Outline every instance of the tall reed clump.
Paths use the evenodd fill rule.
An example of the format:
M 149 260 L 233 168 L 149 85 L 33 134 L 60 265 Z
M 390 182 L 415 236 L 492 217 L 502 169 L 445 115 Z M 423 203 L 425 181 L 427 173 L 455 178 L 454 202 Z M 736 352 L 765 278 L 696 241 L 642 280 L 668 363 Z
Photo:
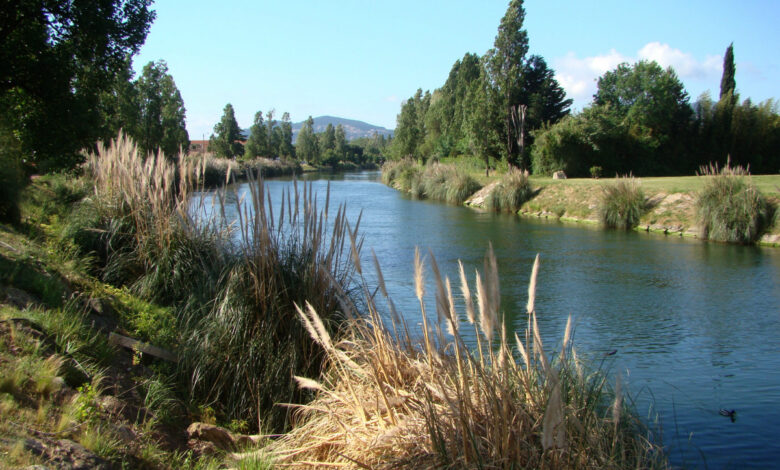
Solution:
M 385 184 L 393 187 L 401 191 L 410 193 L 413 197 L 418 198 L 423 197 L 422 175 L 423 171 L 423 167 L 413 159 L 407 158 L 399 160 L 385 162 L 382 168 L 382 180 Z
M 487 196 L 485 202 L 485 207 L 491 210 L 509 212 L 516 212 L 521 208 L 524 203 L 533 198 L 534 194 L 534 190 L 531 186 L 528 172 L 511 167 L 499 181 L 491 192 Z
M 749 170 L 739 166 L 733 167 L 728 163 L 723 168 L 713 165 L 700 168 L 699 174 L 707 179 L 696 200 L 696 211 L 703 238 L 720 241 L 748 244 L 756 242 L 771 223 L 772 208 L 766 199 L 750 180 Z
M 461 204 L 470 196 L 480 188 L 480 184 L 464 171 L 451 164 L 432 163 L 426 167 L 422 175 L 422 190 L 424 197 L 429 199 L 448 202 L 454 204 Z
M 638 180 L 632 176 L 616 178 L 614 184 L 604 185 L 599 211 L 599 218 L 605 227 L 629 230 L 638 225 L 641 218 L 648 208 L 648 202 Z
M 268 447 L 279 465 L 301 468 L 641 468 L 665 467 L 664 457 L 638 419 L 625 404 L 619 385 L 612 391 L 603 373 L 586 371 L 571 343 L 572 327 L 570 318 L 559 354 L 551 354 L 542 344 L 534 303 L 538 256 L 531 275 L 525 334 L 509 336 L 501 310 L 495 257 L 490 249 L 483 273 L 476 272 L 476 289 L 472 289 L 461 264 L 460 289 L 465 305 L 458 308 L 449 278 L 442 279 L 434 257 L 430 258 L 436 286 L 437 321 L 426 309 L 423 259 L 415 253 L 415 291 L 421 307 L 422 337 L 417 344 L 390 302 L 390 326 L 383 324 L 372 294 L 366 289 L 368 317 L 351 323 L 350 337 L 340 342 L 329 337 L 318 313 L 309 303 L 297 310 L 311 337 L 326 351 L 329 367 L 323 379 L 295 377 L 301 387 L 318 393 L 315 401 L 298 408 L 298 425 Z M 474 330 L 477 347 L 466 347 L 462 331 Z M 387 296 L 377 262 L 380 296 Z
M 174 318 L 170 323 L 174 328 L 172 344 L 162 345 L 176 348 L 179 356 L 179 376 L 196 403 L 210 403 L 221 420 L 245 420 L 254 428 L 281 431 L 288 425 L 289 409 L 273 405 L 279 402 L 304 403 L 309 392 L 298 390 L 292 379 L 293 374 L 319 375 L 323 358 L 321 348 L 312 342 L 296 316 L 294 304 L 307 300 L 321 309 L 326 327 L 335 335 L 344 315 L 337 299 L 349 296 L 352 265 L 349 240 L 356 258 L 360 244 L 356 227 L 349 229 L 342 206 L 334 217 L 328 214 L 328 197 L 320 210 L 311 189 L 304 186 L 302 198 L 297 185 L 283 197 L 277 214 L 261 180 L 249 180 L 250 196 L 246 199 L 235 197 L 237 224 L 226 219 L 228 199 L 222 191 L 216 205 L 205 210 L 209 198 L 200 198 L 202 207 L 191 207 L 194 191 L 199 188 L 205 172 L 205 161 L 182 159 L 179 167 L 159 155 L 142 156 L 130 139 L 121 136 L 108 147 L 100 144 L 97 154 L 89 156 L 88 167 L 95 182 L 94 208 L 101 214 L 100 240 L 107 255 L 102 275 L 133 289 L 138 295 L 168 307 Z
M 204 315 L 196 311 L 186 322 L 186 333 L 180 353 L 182 367 L 188 373 L 192 394 L 201 402 L 210 403 L 227 420 L 248 420 L 250 426 L 281 433 L 289 426 L 290 409 L 277 403 L 305 403 L 312 392 L 297 388 L 291 378 L 295 373 L 318 377 L 322 369 L 324 357 L 320 346 L 312 342 L 297 315 L 294 305 L 309 301 L 323 311 L 322 320 L 328 333 L 335 336 L 347 317 L 338 300 L 350 296 L 354 259 L 358 259 L 360 242 L 357 235 L 357 225 L 352 229 L 347 222 L 343 205 L 335 215 L 328 213 L 328 200 L 326 196 L 324 209 L 318 210 L 316 197 L 309 186 L 304 185 L 302 197 L 296 184 L 294 191 L 283 197 L 275 220 L 272 202 L 259 180 L 250 186 L 250 196 L 245 204 L 237 203 L 236 211 L 240 216 L 238 237 L 233 248 L 233 255 L 222 271 L 220 283 Z M 220 201 L 219 211 L 225 213 L 225 198 Z

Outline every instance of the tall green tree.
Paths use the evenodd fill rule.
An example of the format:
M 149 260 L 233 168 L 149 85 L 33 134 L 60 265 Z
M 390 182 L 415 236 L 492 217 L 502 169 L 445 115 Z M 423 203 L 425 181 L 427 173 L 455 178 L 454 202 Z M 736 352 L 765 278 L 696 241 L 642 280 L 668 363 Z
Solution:
M 509 163 L 516 166 L 520 164 L 519 146 L 523 139 L 526 131 L 523 125 L 520 106 L 527 106 L 524 98 L 525 58 L 528 51 L 528 38 L 527 33 L 523 28 L 525 13 L 522 0 L 511 0 L 507 10 L 500 23 L 493 47 L 487 54 L 486 62 L 489 81 L 495 89 L 495 102 L 490 104 L 498 107 L 502 112 L 503 128 L 504 152 Z
M 347 159 L 348 146 L 345 129 L 342 124 L 338 124 L 335 129 L 335 151 L 340 159 Z
M 736 72 L 734 59 L 733 46 L 732 42 L 728 47 L 724 55 L 722 76 L 720 86 L 720 99 L 723 100 L 728 95 L 735 96 L 736 90 L 735 72 Z
M 250 135 L 245 145 L 244 154 L 244 158 L 250 159 L 262 156 L 268 155 L 267 135 L 264 123 L 263 115 L 263 111 L 257 111 L 255 115 L 253 124 L 250 128 Z
M 317 164 L 320 159 L 320 155 L 318 145 L 318 140 L 313 131 L 313 120 L 310 115 L 303 124 L 298 134 L 296 142 L 296 156 L 310 164 Z
M 266 114 L 265 129 L 268 148 L 268 153 L 267 157 L 271 158 L 275 158 L 279 156 L 279 150 L 281 137 L 277 128 L 277 122 L 275 118 L 275 109 L 271 109 Z
M 214 126 L 214 133 L 211 137 L 209 146 L 217 156 L 228 158 L 234 158 L 243 154 L 243 146 L 239 141 L 241 137 L 239 127 L 235 117 L 235 113 L 232 104 L 228 103 L 223 110 L 223 115 L 219 123 Z
M 175 159 L 181 151 L 187 152 L 189 145 L 189 137 L 185 125 L 186 112 L 180 92 L 176 86 L 173 77 L 169 74 L 166 62 L 161 60 L 157 62 L 150 62 L 144 67 L 141 75 L 135 84 L 136 94 L 138 101 L 138 114 L 137 127 L 131 134 L 144 152 L 148 154 L 160 151 L 170 159 Z
M 292 129 L 292 125 L 289 113 L 285 112 L 282 116 L 281 122 L 279 126 L 280 133 L 279 156 L 281 157 L 290 159 L 295 157 L 295 149 L 292 143 L 292 138 L 293 134 Z
M 478 79 L 473 81 L 464 101 L 464 108 L 468 110 L 464 116 L 463 129 L 472 153 L 484 160 L 486 171 L 486 176 L 489 176 L 490 161 L 500 157 L 501 137 L 499 132 L 502 122 L 502 117 L 497 108 L 492 105 L 495 99 L 491 96 L 494 90 L 491 86 L 484 71 Z
M 0 7 L 0 112 L 4 117 L 1 122 L 18 138 L 25 158 L 41 163 L 41 169 L 71 167 L 81 160 L 80 149 L 93 145 L 105 129 L 100 99 L 115 83 L 116 75 L 127 68 L 127 57 L 136 54 L 143 43 L 155 14 L 148 8 L 152 0 L 84 0 L 75 2 L 66 0 L 3 0 Z

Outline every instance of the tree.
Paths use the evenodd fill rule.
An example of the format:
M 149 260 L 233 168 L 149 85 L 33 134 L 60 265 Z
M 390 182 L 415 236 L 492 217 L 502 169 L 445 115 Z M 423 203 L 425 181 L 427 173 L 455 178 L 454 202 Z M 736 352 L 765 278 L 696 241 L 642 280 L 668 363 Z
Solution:
M 243 151 L 243 146 L 239 140 L 241 138 L 240 129 L 236 120 L 234 110 L 232 104 L 228 103 L 223 110 L 223 115 L 219 123 L 214 126 L 214 133 L 211 137 L 209 146 L 217 156 L 232 158 L 242 155 Z
M 22 153 L 45 168 L 60 168 L 74 166 L 81 158 L 79 150 L 95 143 L 105 129 L 100 101 L 102 95 L 114 86 L 116 75 L 127 69 L 127 58 L 137 53 L 145 39 L 155 15 L 149 8 L 152 0 L 85 0 L 76 2 L 63 0 L 3 0 L 0 10 L 0 65 L 0 113 L 5 116 L 1 121 L 19 138 Z
M 338 124 L 335 129 L 335 151 L 339 158 L 343 160 L 347 159 L 348 144 L 346 138 L 346 134 L 344 128 L 341 124 Z
M 267 136 L 264 124 L 263 115 L 262 111 L 258 111 L 255 115 L 253 124 L 250 128 L 250 135 L 245 145 L 244 154 L 245 158 L 250 159 L 268 154 Z
M 280 141 L 279 156 L 283 158 L 294 158 L 295 154 L 295 149 L 292 143 L 292 126 L 290 116 L 288 112 L 284 112 L 282 116 L 280 127 Z
M 397 118 L 397 124 L 395 133 L 394 146 L 394 152 L 398 158 L 417 157 L 417 150 L 424 136 L 423 131 L 420 127 L 419 109 L 422 99 L 422 90 L 418 89 L 414 97 L 407 100 L 402 104 L 401 111 Z
M 528 51 L 528 40 L 527 33 L 523 28 L 525 13 L 522 0 L 512 0 L 499 26 L 498 33 L 494 42 L 494 48 L 487 52 L 487 64 L 488 79 L 496 91 L 494 96 L 495 104 L 502 112 L 504 125 L 503 136 L 506 157 L 508 162 L 513 165 L 519 165 L 518 145 L 523 139 L 524 129 L 513 123 L 513 115 L 517 115 L 518 106 L 527 105 L 524 99 L 524 85 L 525 57 Z
M 691 171 L 690 162 L 686 161 L 685 143 L 692 116 L 688 95 L 673 69 L 663 69 L 654 61 L 641 61 L 633 65 L 623 64 L 599 78 L 597 92 L 594 96 L 594 105 L 602 108 L 600 115 L 614 114 L 608 120 L 614 121 L 622 130 L 622 134 L 628 137 L 619 148 L 625 161 L 619 170 L 625 172 L 631 171 L 641 174 L 669 174 Z
M 280 136 L 276 130 L 277 122 L 274 118 L 275 116 L 275 109 L 271 109 L 266 114 L 266 121 L 265 125 L 268 153 L 267 157 L 271 158 L 275 158 L 279 156 Z
M 735 67 L 733 49 L 733 42 L 728 47 L 724 55 L 722 76 L 720 86 L 720 93 L 719 97 L 722 101 L 729 93 L 733 98 L 736 92 Z
M 129 132 L 146 154 L 161 151 L 170 159 L 175 159 L 181 150 L 187 151 L 190 144 L 185 122 L 186 112 L 181 95 L 172 77 L 168 72 L 167 64 L 163 60 L 156 62 L 149 62 L 143 69 L 142 76 L 135 82 L 136 94 L 138 101 L 137 127 Z
M 313 120 L 310 115 L 303 124 L 298 134 L 296 144 L 296 155 L 308 163 L 315 164 L 319 162 L 319 153 L 317 137 L 314 135 L 313 128 Z
M 473 82 L 464 102 L 464 108 L 468 110 L 464 116 L 463 125 L 472 153 L 478 156 L 485 162 L 486 176 L 489 176 L 490 158 L 498 158 L 501 139 L 497 130 L 501 127 L 501 117 L 496 108 L 491 105 L 493 101 L 491 95 L 493 91 L 484 72 L 481 77 Z

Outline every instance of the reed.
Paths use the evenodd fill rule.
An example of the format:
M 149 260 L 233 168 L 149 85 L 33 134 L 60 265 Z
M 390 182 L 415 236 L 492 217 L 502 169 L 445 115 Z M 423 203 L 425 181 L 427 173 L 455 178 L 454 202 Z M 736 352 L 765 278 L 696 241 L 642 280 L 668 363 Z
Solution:
M 534 194 L 534 190 L 531 186 L 528 172 L 511 167 L 494 188 L 487 197 L 485 201 L 485 207 L 495 211 L 516 212 L 521 208 L 524 203 L 533 198 Z
M 98 153 L 88 157 L 88 168 L 95 182 L 94 207 L 99 216 L 106 261 L 102 269 L 103 278 L 127 286 L 141 297 L 171 308 L 176 320 L 163 328 L 169 328 L 170 346 L 179 349 L 179 377 L 195 402 L 212 404 L 221 420 L 246 419 L 257 429 L 283 431 L 289 423 L 289 409 L 273 405 L 279 401 L 304 402 L 308 394 L 294 386 L 292 374 L 318 375 L 322 365 L 323 353 L 310 339 L 297 319 L 294 304 L 308 300 L 320 310 L 327 328 L 335 333 L 346 315 L 338 299 L 350 296 L 350 284 L 354 266 L 348 241 L 354 240 L 355 251 L 359 251 L 358 227 L 349 228 L 343 206 L 330 215 L 328 197 L 321 208 L 309 185 L 284 194 L 277 214 L 261 180 L 249 179 L 250 195 L 245 199 L 232 197 L 240 221 L 233 225 L 225 217 L 229 198 L 224 190 L 218 193 L 215 205 L 206 211 L 207 199 L 200 199 L 202 207 L 191 207 L 191 197 L 202 185 L 207 165 L 205 159 L 178 159 L 183 163 L 177 166 L 161 155 L 141 156 L 134 143 L 122 135 L 109 146 L 98 145 Z
M 451 164 L 432 163 L 424 167 L 411 159 L 406 159 L 388 162 L 382 167 L 382 178 L 384 183 L 392 186 L 401 191 L 408 192 L 413 198 L 420 199 L 424 198 L 448 202 L 454 204 L 460 204 L 480 188 L 479 183 L 475 180 L 464 170 Z
M 703 238 L 720 241 L 748 244 L 756 242 L 772 222 L 774 209 L 767 200 L 751 181 L 749 170 L 740 166 L 732 167 L 729 162 L 722 168 L 712 165 L 700 168 L 699 175 L 706 178 L 704 186 L 698 194 L 696 202 L 696 211 Z
M 640 468 L 667 466 L 662 454 L 636 416 L 626 406 L 620 391 L 612 391 L 603 371 L 587 372 L 571 343 L 572 328 L 570 319 L 559 354 L 551 354 L 542 343 L 534 303 L 538 257 L 532 274 L 527 328 L 523 336 L 509 335 L 501 318 L 495 257 L 489 251 L 483 273 L 477 273 L 478 320 L 469 305 L 472 290 L 463 274 L 460 287 L 467 302 L 464 321 L 453 299 L 448 279 L 441 279 L 433 256 L 428 260 L 433 268 L 439 322 L 429 322 L 424 306 L 423 260 L 417 255 L 415 263 L 416 293 L 420 300 L 424 336 L 419 347 L 408 331 L 406 324 L 395 314 L 383 322 L 373 295 L 366 289 L 368 317 L 352 321 L 348 337 L 340 342 L 332 340 L 318 327 L 319 315 L 310 304 L 302 304 L 297 310 L 311 337 L 327 352 L 328 372 L 318 380 L 296 377 L 300 386 L 318 395 L 309 405 L 297 406 L 297 426 L 267 448 L 280 466 L 302 468 Z M 460 332 L 473 327 L 478 341 L 476 348 L 467 347 Z
M 603 185 L 601 202 L 599 208 L 599 218 L 605 227 L 629 230 L 638 225 L 641 218 L 648 208 L 648 202 L 638 180 L 632 176 L 618 177 L 613 184 Z

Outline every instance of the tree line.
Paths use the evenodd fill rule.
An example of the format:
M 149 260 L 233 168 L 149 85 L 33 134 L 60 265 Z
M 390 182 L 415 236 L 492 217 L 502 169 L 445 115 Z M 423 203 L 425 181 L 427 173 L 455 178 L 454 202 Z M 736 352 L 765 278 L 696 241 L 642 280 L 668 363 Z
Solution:
M 598 79 L 598 87 L 592 103 L 576 114 L 569 112 L 572 104 L 542 57 L 528 54 L 528 38 L 523 26 L 525 15 L 522 0 L 512 0 L 499 26 L 493 47 L 482 56 L 468 53 L 454 64 L 444 85 L 432 93 L 419 90 L 403 104 L 397 118 L 396 136 L 389 152 L 392 158 L 413 158 L 423 160 L 477 155 L 484 163 L 486 170 L 500 162 L 542 175 L 563 169 L 569 177 L 608 174 L 664 175 L 693 174 L 702 164 L 730 162 L 750 167 L 755 173 L 774 173 L 780 171 L 780 119 L 776 100 L 755 104 L 749 99 L 740 102 L 736 87 L 733 44 L 726 50 L 720 94 L 716 102 L 706 93 L 692 105 L 683 85 L 672 68 L 664 69 L 655 62 L 643 61 L 633 64 L 621 64 Z
M 220 158 L 238 158 L 247 160 L 259 157 L 278 159 L 296 159 L 314 166 L 327 166 L 334 167 L 343 162 L 349 162 L 359 165 L 380 160 L 391 139 L 376 135 L 371 138 L 348 142 L 343 126 L 328 124 L 324 132 L 314 133 L 314 123 L 311 115 L 304 121 L 293 146 L 293 132 L 289 113 L 284 112 L 280 122 L 274 119 L 275 111 L 270 109 L 264 116 L 261 110 L 256 112 L 253 125 L 249 129 L 249 137 L 244 141 L 232 104 L 228 103 L 224 108 L 222 118 L 215 126 L 209 142 L 209 150 Z

